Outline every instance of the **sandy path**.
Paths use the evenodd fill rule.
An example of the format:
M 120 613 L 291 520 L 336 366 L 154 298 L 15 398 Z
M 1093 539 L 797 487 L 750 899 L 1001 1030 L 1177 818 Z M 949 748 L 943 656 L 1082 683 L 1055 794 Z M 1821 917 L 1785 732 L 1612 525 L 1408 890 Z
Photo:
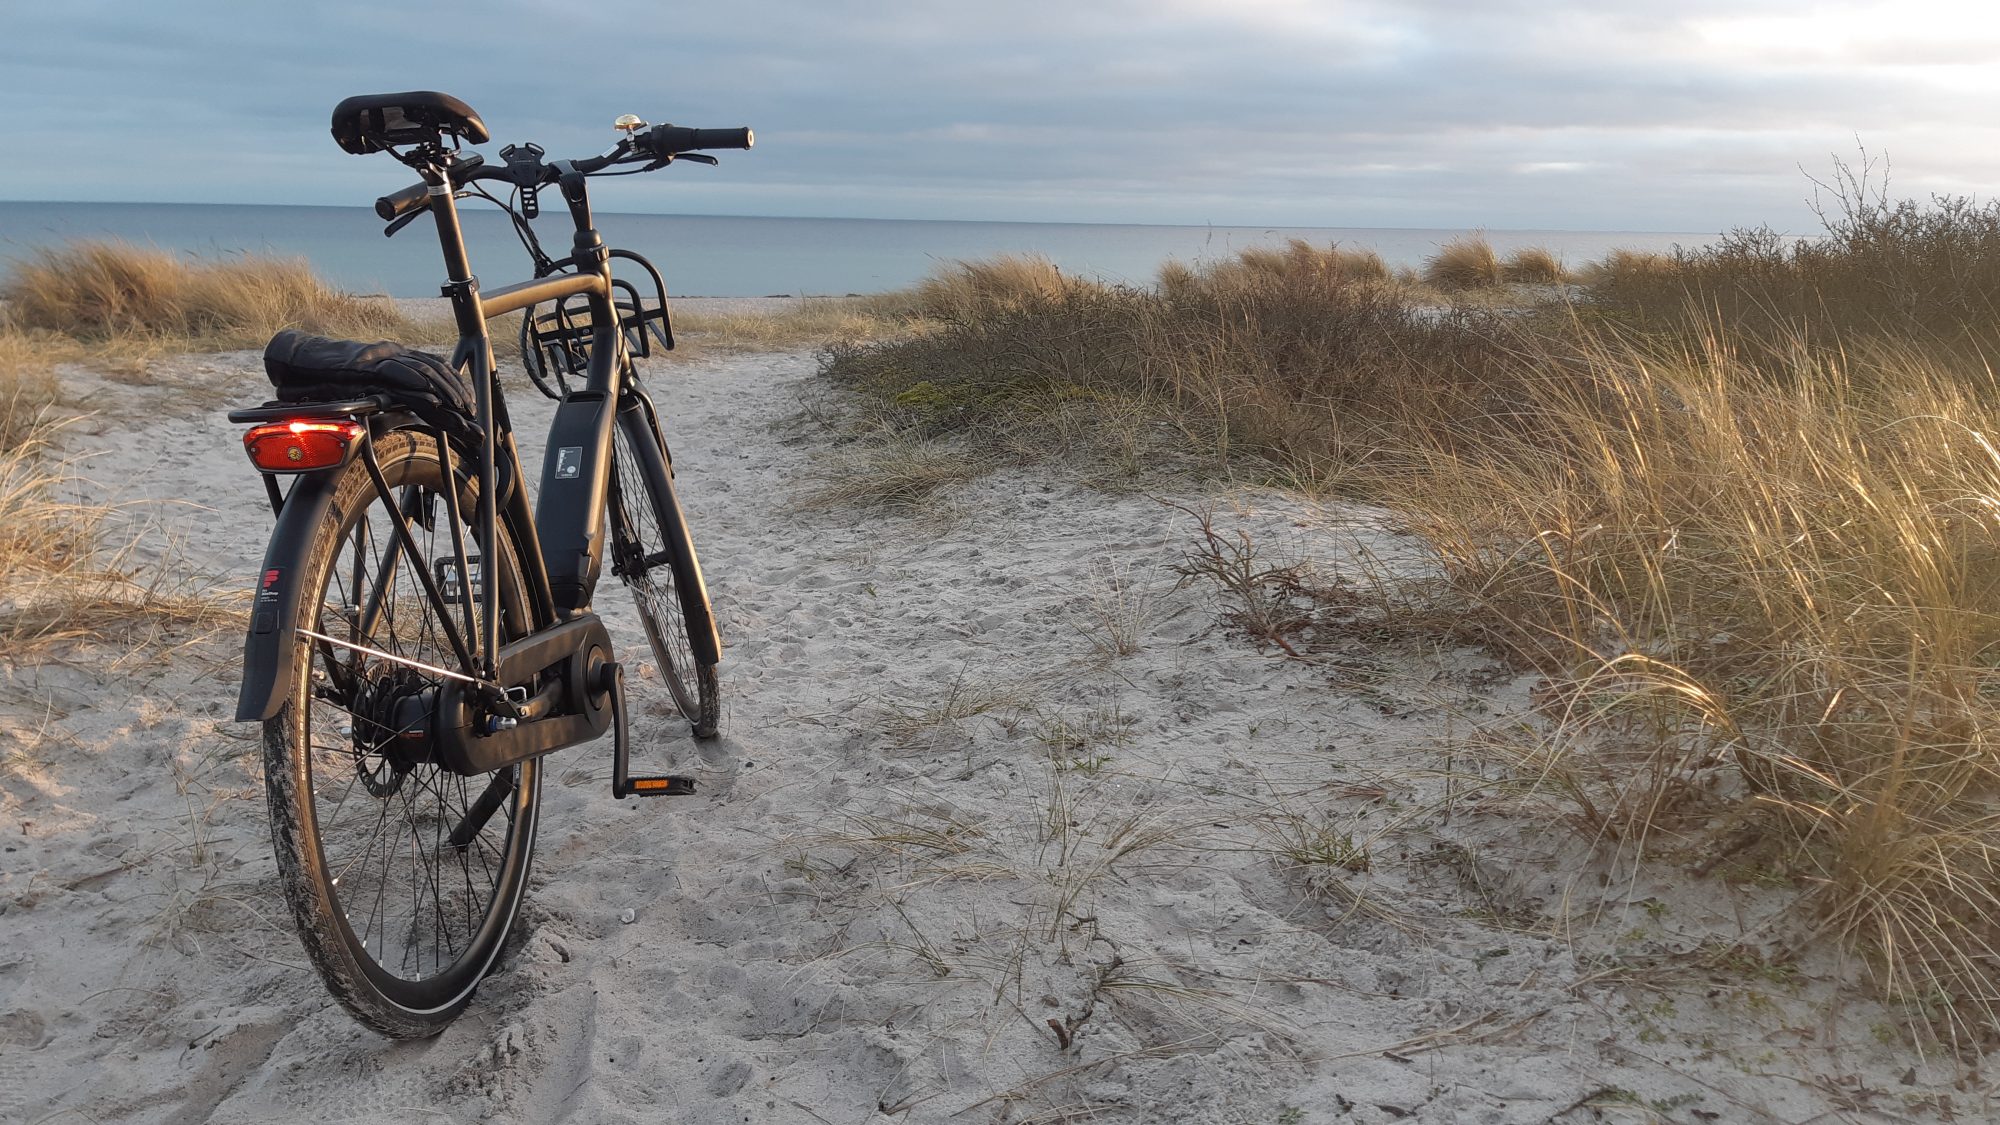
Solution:
M 1094 493 L 1032 471 L 986 476 L 924 516 L 798 509 L 795 495 L 824 473 L 831 434 L 798 418 L 799 355 L 700 360 L 655 375 L 726 641 L 724 738 L 699 751 L 642 685 L 639 769 L 697 771 L 702 795 L 677 801 L 612 801 L 606 745 L 560 752 L 550 770 L 536 878 L 512 954 L 458 1023 L 432 1042 L 389 1044 L 351 1022 L 304 968 L 273 880 L 252 731 L 232 724 L 234 639 L 226 637 L 157 666 L 106 668 L 111 652 L 15 672 L 3 689 L 9 745 L 42 747 L 0 778 L 0 1120 L 23 1121 L 1021 1122 L 1583 1121 L 1631 1108 L 1630 1121 L 1872 1120 L 1869 1097 L 1811 1088 L 1809 1075 L 1850 1073 L 1879 1094 L 1907 1061 L 1860 1030 L 1892 1017 L 1859 1003 L 1830 1018 L 1801 988 L 1765 988 L 1766 1022 L 1737 987 L 1685 1012 L 1584 979 L 1604 964 L 1548 920 L 1594 871 L 1482 860 L 1480 844 L 1533 837 L 1546 826 L 1472 798 L 1438 826 L 1439 765 L 1423 746 L 1519 704 L 1526 688 L 1463 658 L 1445 675 L 1396 657 L 1360 678 L 1262 654 L 1221 628 L 1210 588 L 1174 588 L 1190 520 L 1152 497 Z M 269 522 L 231 426 L 186 393 L 85 382 L 115 420 L 150 414 L 145 442 L 116 420 L 98 424 L 90 473 L 140 496 L 178 499 L 179 568 L 247 586 Z M 1624 885 L 1596 918 L 1652 949 L 1755 924 L 1756 900 L 1672 900 L 1668 887 Z M 1224 524 L 1332 557 L 1358 543 L 1391 558 L 1408 547 L 1356 514 L 1322 513 L 1276 497 L 1238 496 L 1224 505 Z M 181 360 L 165 376 L 258 398 L 253 356 Z M 616 639 L 634 638 L 622 589 L 599 591 Z M 547 413 L 520 401 L 524 432 Z

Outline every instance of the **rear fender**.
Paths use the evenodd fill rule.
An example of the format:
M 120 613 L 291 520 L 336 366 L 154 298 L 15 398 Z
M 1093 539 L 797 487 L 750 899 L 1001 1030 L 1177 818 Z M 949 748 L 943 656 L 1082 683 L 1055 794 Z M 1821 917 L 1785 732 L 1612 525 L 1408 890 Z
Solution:
M 245 639 L 243 670 L 236 721 L 261 721 L 273 717 L 293 691 L 291 648 L 296 639 L 302 586 L 316 532 L 332 509 L 339 471 L 300 474 L 283 503 L 258 578 L 251 611 L 251 623 Z

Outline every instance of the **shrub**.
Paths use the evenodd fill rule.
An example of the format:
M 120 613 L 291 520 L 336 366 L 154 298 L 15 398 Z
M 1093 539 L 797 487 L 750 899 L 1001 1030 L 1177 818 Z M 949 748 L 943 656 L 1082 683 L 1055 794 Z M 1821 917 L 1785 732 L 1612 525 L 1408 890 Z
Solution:
M 2000 200 L 1982 203 L 1962 197 L 1891 201 L 1871 182 L 1869 165 L 1857 171 L 1837 162 L 1830 201 L 1823 213 L 1823 233 L 1794 239 L 1765 227 L 1738 229 L 1709 246 L 1662 256 L 1616 255 L 1592 272 L 1589 285 L 1597 304 L 1647 328 L 1700 333 L 1722 325 L 1733 335 L 1774 353 L 1779 364 L 1794 341 L 1805 340 L 1815 347 L 1880 338 L 1920 339 L 1955 345 L 1965 354 L 1987 351 L 2000 340 Z

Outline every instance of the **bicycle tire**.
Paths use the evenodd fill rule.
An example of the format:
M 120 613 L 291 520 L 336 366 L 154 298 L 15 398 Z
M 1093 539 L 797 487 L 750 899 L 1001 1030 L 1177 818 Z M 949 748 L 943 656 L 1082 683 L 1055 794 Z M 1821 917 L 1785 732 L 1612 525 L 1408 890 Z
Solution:
M 540 772 L 537 760 L 470 779 L 406 757 L 389 724 L 423 710 L 410 697 L 442 681 L 402 665 L 301 636 L 291 649 L 293 693 L 265 726 L 266 786 L 278 869 L 304 949 L 335 999 L 364 1025 L 393 1038 L 435 1035 L 462 1011 L 499 956 L 525 893 L 538 821 Z M 374 442 L 378 463 L 399 504 L 391 509 L 358 459 L 344 470 L 305 567 L 300 618 L 318 631 L 428 664 L 452 668 L 457 662 L 435 621 L 441 610 L 425 596 L 412 564 L 455 571 L 435 439 L 425 432 L 397 431 Z M 504 521 L 496 531 L 498 563 L 475 578 L 500 596 L 502 642 L 530 629 L 515 537 Z M 462 847 L 446 836 L 491 785 L 501 787 L 500 805 Z M 403 520 L 424 559 L 405 559 L 391 521 Z M 461 478 L 459 512 L 470 521 L 478 486 Z M 469 555 L 477 550 L 469 525 L 463 533 Z
M 621 405 L 615 428 L 610 520 L 615 571 L 632 591 L 639 616 L 661 674 L 681 715 L 689 721 L 695 738 L 711 738 L 719 732 L 719 678 L 715 664 L 699 660 L 692 643 L 693 629 L 712 629 L 709 605 L 688 529 L 673 488 L 667 455 L 651 414 L 637 393 Z

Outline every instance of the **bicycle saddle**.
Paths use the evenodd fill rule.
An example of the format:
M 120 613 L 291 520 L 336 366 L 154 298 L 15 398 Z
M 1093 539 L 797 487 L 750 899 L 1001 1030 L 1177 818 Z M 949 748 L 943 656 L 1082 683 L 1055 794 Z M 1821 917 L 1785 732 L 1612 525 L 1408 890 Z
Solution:
M 463 102 L 447 94 L 431 91 L 415 91 L 398 93 L 352 96 L 341 101 L 333 111 L 331 132 L 342 150 L 357 155 L 383 151 L 389 146 L 437 140 L 444 133 L 474 145 L 486 143 L 490 135 L 476 111 Z

